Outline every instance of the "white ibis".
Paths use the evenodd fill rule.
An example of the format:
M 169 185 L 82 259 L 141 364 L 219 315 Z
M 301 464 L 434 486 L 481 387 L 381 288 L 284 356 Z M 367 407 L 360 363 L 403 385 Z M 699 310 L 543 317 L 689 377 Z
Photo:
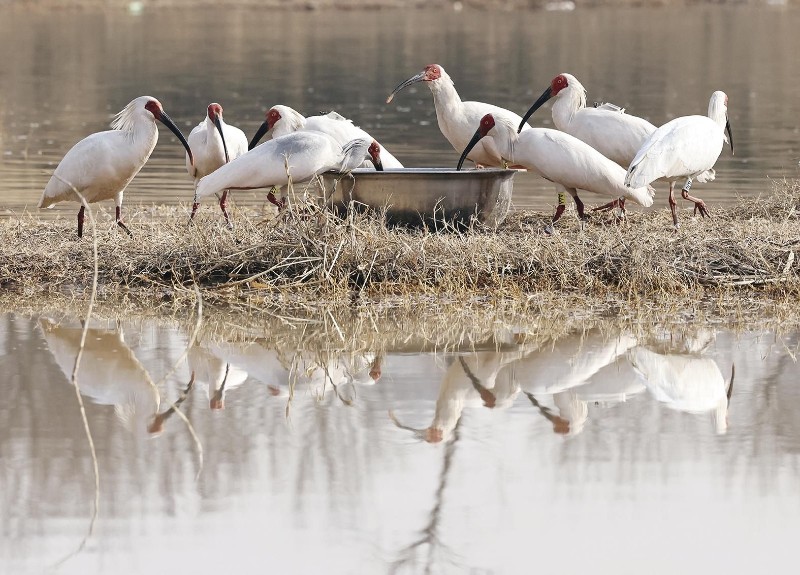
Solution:
M 200 199 L 227 189 L 253 189 L 287 185 L 290 179 L 296 182 L 308 181 L 318 174 L 330 170 L 346 173 L 356 168 L 367 158 L 371 159 L 377 169 L 381 169 L 379 145 L 373 140 L 355 139 L 342 146 L 333 138 L 321 132 L 299 131 L 270 140 L 256 147 L 200 180 L 195 191 L 195 204 Z M 282 203 L 277 201 L 271 191 L 267 198 L 281 208 Z
M 552 106 L 552 119 L 557 128 L 587 143 L 608 158 L 626 168 L 649 136 L 657 129 L 655 125 L 639 117 L 624 113 L 623 109 L 607 104 L 594 108 L 586 108 L 586 89 L 573 75 L 564 73 L 553 78 L 550 85 L 523 116 L 523 123 L 540 107 L 551 98 L 557 98 Z
M 301 130 L 306 130 L 322 132 L 331 136 L 341 145 L 358 138 L 370 140 L 375 140 L 372 136 L 359 127 L 353 125 L 352 121 L 335 112 L 331 112 L 324 115 L 305 117 L 291 107 L 283 105 L 275 105 L 265 113 L 265 120 L 261 125 L 249 144 L 250 149 L 256 146 L 263 136 L 268 135 L 274 138 Z M 381 149 L 381 162 L 385 169 L 403 168 L 402 164 L 380 143 Z M 367 161 L 368 166 L 372 165 Z
M 189 146 L 194 152 L 194 161 L 187 153 L 186 162 L 186 167 L 189 174 L 195 181 L 195 185 L 203 177 L 211 173 L 223 165 L 248 151 L 248 139 L 242 130 L 234 126 L 226 124 L 223 119 L 223 107 L 217 103 L 212 103 L 208 105 L 206 117 L 190 132 L 188 139 Z M 226 221 L 230 225 L 229 217 L 226 209 L 227 201 L 227 189 L 222 194 L 219 204 Z M 190 221 L 194 217 L 197 207 L 195 203 L 191 212 Z
M 426 82 L 433 95 L 438 125 L 442 133 L 457 152 L 465 149 L 482 117 L 488 114 L 517 126 L 522 122 L 522 118 L 511 111 L 486 103 L 471 101 L 463 102 L 456 90 L 452 80 L 442 67 L 436 64 L 430 64 L 420 73 L 404 81 L 395 88 L 386 100 L 387 104 L 392 100 L 395 94 L 404 88 L 418 82 Z M 506 167 L 500 154 L 491 145 L 489 140 L 478 143 L 467 157 L 478 165 L 497 167 Z M 522 129 L 530 128 L 526 123 Z
M 614 198 L 624 197 L 648 208 L 653 202 L 654 190 L 647 185 L 633 189 L 624 186 L 625 170 L 589 145 L 566 133 L 556 130 L 544 128 L 530 128 L 517 134 L 516 124 L 505 121 L 497 121 L 492 114 L 486 114 L 480 121 L 478 128 L 462 153 L 458 166 L 460 170 L 469 152 L 479 141 L 483 141 L 485 149 L 493 149 L 508 163 L 522 166 L 555 183 L 559 189 L 559 203 L 552 221 L 558 221 L 564 210 L 563 191 L 569 193 L 574 199 L 580 220 L 585 220 L 583 203 L 578 196 L 578 189 L 608 195 Z
M 734 150 L 733 138 L 727 114 L 727 95 L 721 91 L 714 91 L 709 102 L 708 116 L 694 115 L 675 118 L 657 129 L 643 145 L 629 166 L 625 180 L 626 186 L 639 187 L 661 178 L 669 181 L 669 203 L 675 228 L 679 227 L 675 200 L 673 196 L 675 181 L 686 178 L 681 197 L 694 203 L 694 213 L 699 212 L 704 217 L 709 213 L 704 201 L 688 194 L 694 178 L 701 183 L 713 180 L 715 176 L 713 168 L 726 141 L 730 143 L 732 154 Z M 727 129 L 729 139 L 724 136 Z
M 60 201 L 76 201 L 82 204 L 78 214 L 78 237 L 82 237 L 85 208 L 75 190 L 89 203 L 111 199 L 115 200 L 117 225 L 131 235 L 130 231 L 121 219 L 121 205 L 125 188 L 145 164 L 157 143 L 158 133 L 155 121 L 160 121 L 174 133 L 185 147 L 191 164 L 192 152 L 186 140 L 157 99 L 147 96 L 142 96 L 133 100 L 117 114 L 111 125 L 112 130 L 92 134 L 75 144 L 62 159 L 45 188 L 39 203 L 39 208 L 47 208 Z
M 567 133 L 590 145 L 608 158 L 626 168 L 649 136 L 656 130 L 656 126 L 642 118 L 625 113 L 623 109 L 608 103 L 590 108 L 586 108 L 586 89 L 572 74 L 563 73 L 553 78 L 550 85 L 524 115 L 520 129 L 527 125 L 523 123 L 540 107 L 551 98 L 557 98 L 552 106 L 552 118 L 557 129 Z M 620 205 L 624 210 L 624 199 L 621 198 L 597 209 L 606 209 Z

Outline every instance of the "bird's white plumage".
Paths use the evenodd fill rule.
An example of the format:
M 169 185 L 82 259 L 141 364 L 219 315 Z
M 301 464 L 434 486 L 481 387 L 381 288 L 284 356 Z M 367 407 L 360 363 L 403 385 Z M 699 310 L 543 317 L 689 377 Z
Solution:
M 301 130 L 314 131 L 325 133 L 331 136 L 342 146 L 355 139 L 374 140 L 372 136 L 360 127 L 354 125 L 352 121 L 335 112 L 321 115 L 306 117 L 290 107 L 283 105 L 277 105 L 270 108 L 279 114 L 278 119 L 271 125 L 270 132 L 273 138 Z M 381 160 L 384 168 L 403 168 L 403 164 L 392 155 L 381 143 Z M 368 160 L 361 167 L 373 168 L 372 164 Z
M 457 152 L 461 153 L 469 142 L 482 117 L 488 114 L 516 126 L 523 120 L 520 116 L 508 110 L 491 104 L 474 101 L 462 101 L 451 78 L 441 66 L 433 64 L 428 66 L 420 76 L 420 81 L 425 81 L 432 91 L 439 129 Z M 466 157 L 476 163 L 484 166 L 503 167 L 503 159 L 487 140 L 481 140 Z M 526 124 L 523 130 L 531 128 Z
M 643 145 L 630 164 L 626 177 L 626 184 L 635 187 L 645 185 L 659 178 L 663 178 L 671 182 L 681 178 L 698 178 L 699 182 L 713 180 L 714 173 L 712 169 L 718 158 L 726 140 L 724 132 L 727 120 L 727 96 L 722 92 L 717 91 L 711 97 L 708 116 L 693 115 L 675 118 L 657 129 Z
M 55 170 L 44 190 L 39 203 L 41 209 L 62 201 L 80 201 L 71 186 L 75 187 L 89 203 L 101 201 L 114 198 L 117 206 L 121 205 L 124 190 L 144 165 L 157 143 L 158 131 L 153 114 L 144 107 L 153 97 L 143 96 L 132 100 L 116 117 L 110 130 L 93 134 L 76 143 L 65 155 Z
M 649 136 L 656 130 L 656 126 L 642 118 L 624 113 L 624 109 L 608 104 L 597 107 L 586 107 L 586 89 L 572 74 L 560 74 L 566 79 L 568 85 L 557 92 L 552 108 L 552 117 L 557 128 L 587 143 L 608 158 L 626 168 Z
M 241 129 L 225 123 L 220 110 L 219 121 L 225 139 L 225 149 L 221 137 L 213 120 L 207 113 L 204 119 L 192 130 L 187 139 L 194 156 L 194 166 L 186 154 L 186 167 L 189 174 L 196 181 L 214 171 L 226 163 L 225 151 L 227 147 L 228 161 L 232 160 L 248 151 L 248 140 L 245 134 Z
M 495 120 L 495 124 L 482 140 L 492 140 L 491 144 L 509 164 L 520 165 L 565 188 L 572 194 L 579 189 L 610 196 L 612 198 L 624 197 L 646 207 L 652 206 L 654 190 L 646 186 L 638 188 L 629 188 L 624 185 L 625 170 L 592 147 L 567 133 L 547 128 L 530 128 L 517 134 L 515 124 Z
M 705 175 L 698 181 L 710 181 L 713 177 L 713 166 L 721 153 L 724 143 L 724 131 L 712 120 L 705 116 L 696 115 L 676 118 L 660 127 L 646 142 L 632 161 L 626 177 L 626 183 L 637 187 L 661 178 L 669 180 Z
M 321 132 L 305 131 L 297 131 L 265 142 L 201 179 L 196 188 L 196 201 L 202 198 L 227 189 L 252 189 L 286 185 L 289 179 L 288 172 L 294 182 L 304 182 L 325 171 L 332 170 L 347 172 L 357 168 L 368 155 L 368 149 L 373 140 L 354 140 L 342 146 L 332 137 Z

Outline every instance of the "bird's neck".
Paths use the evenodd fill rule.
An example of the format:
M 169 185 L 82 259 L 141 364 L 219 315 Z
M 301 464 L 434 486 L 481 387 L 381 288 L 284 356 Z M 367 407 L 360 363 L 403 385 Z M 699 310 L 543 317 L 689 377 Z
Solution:
M 434 99 L 434 103 L 440 127 L 443 119 L 457 117 L 463 113 L 463 103 L 452 81 L 448 78 L 443 77 L 438 80 L 432 81 L 428 83 Z
M 133 146 L 138 147 L 146 159 L 152 152 L 158 140 L 158 129 L 154 121 L 141 121 L 134 124 L 128 135 Z
M 584 108 L 586 104 L 585 97 L 585 93 L 581 90 L 565 90 L 556 97 L 552 107 L 552 114 L 553 120 L 557 128 L 562 131 L 566 131 L 567 128 L 572 121 L 576 112 L 580 109 Z

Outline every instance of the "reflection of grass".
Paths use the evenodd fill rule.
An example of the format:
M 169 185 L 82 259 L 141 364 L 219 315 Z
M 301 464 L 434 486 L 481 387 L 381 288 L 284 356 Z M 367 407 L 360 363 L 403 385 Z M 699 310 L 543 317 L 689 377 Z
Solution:
M 800 292 L 800 259 L 794 257 L 800 243 L 798 234 L 800 183 L 784 182 L 770 196 L 726 209 L 712 207 L 712 219 L 682 218 L 683 228 L 673 232 L 666 209 L 631 214 L 621 227 L 597 215 L 582 233 L 574 219 L 566 218 L 554 238 L 539 232 L 550 214 L 525 212 L 511 215 L 497 231 L 481 230 L 437 234 L 388 228 L 369 216 L 357 215 L 343 220 L 312 205 L 293 207 L 277 217 L 264 219 L 240 212 L 232 214 L 237 228 L 231 233 L 213 206 L 204 206 L 195 226 L 187 227 L 180 209 L 159 208 L 131 217 L 132 239 L 105 223 L 99 237 L 99 297 L 124 292 L 145 307 L 158 303 L 190 305 L 196 300 L 192 287 L 193 270 L 206 302 L 235 306 L 246 312 L 269 307 L 307 309 L 369 301 L 387 305 L 437 306 L 449 303 L 474 307 L 503 300 L 536 309 L 580 302 L 578 309 L 590 312 L 624 307 L 677 312 L 690 306 L 695 314 L 702 297 L 727 313 L 745 313 L 749 308 L 791 302 Z M 25 217 L 0 222 L 2 287 L 32 294 L 83 292 L 92 282 L 92 250 L 88 242 L 74 239 L 73 218 L 51 222 Z

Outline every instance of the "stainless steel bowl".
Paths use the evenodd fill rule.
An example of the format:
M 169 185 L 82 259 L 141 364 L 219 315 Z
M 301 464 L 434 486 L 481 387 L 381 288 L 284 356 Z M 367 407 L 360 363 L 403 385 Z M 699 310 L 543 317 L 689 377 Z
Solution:
M 440 228 L 445 223 L 461 227 L 469 225 L 474 220 L 493 227 L 501 223 L 509 212 L 512 193 L 514 170 L 506 169 L 485 169 L 462 171 L 433 168 L 416 168 L 412 169 L 392 169 L 381 172 L 359 168 L 350 174 L 324 173 L 322 179 L 325 190 L 325 201 L 328 206 L 341 213 L 346 213 L 348 209 L 371 210 L 385 214 L 387 224 Z

